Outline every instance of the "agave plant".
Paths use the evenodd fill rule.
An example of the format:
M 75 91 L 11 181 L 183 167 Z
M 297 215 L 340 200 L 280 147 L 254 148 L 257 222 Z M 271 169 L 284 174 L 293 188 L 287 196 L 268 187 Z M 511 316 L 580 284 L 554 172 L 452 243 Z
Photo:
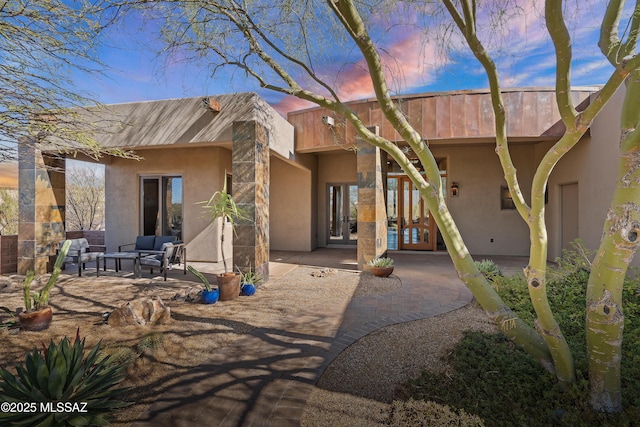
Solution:
M 111 358 L 99 358 L 100 342 L 84 357 L 85 338 L 80 339 L 79 330 L 72 345 L 66 336 L 57 344 L 51 341 L 48 347 L 41 350 L 36 349 L 27 354 L 25 363 L 16 366 L 17 376 L 4 369 L 0 369 L 0 402 L 28 402 L 36 406 L 34 411 L 0 412 L 0 425 L 35 426 L 107 425 L 109 421 L 105 417 L 113 411 L 128 404 L 114 399 L 127 390 L 123 388 L 113 388 L 125 377 L 127 365 L 114 363 Z M 56 411 L 61 402 L 78 404 L 72 410 Z
M 369 261 L 368 263 L 371 267 L 375 267 L 384 268 L 393 266 L 394 262 L 395 261 L 391 258 L 385 257 L 375 257 L 375 258 Z

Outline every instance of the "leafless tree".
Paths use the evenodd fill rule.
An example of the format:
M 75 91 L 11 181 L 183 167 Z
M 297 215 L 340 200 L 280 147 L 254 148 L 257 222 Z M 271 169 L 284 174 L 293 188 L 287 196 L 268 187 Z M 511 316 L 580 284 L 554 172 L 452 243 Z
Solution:
M 81 166 L 67 169 L 66 176 L 66 228 L 68 231 L 79 230 L 104 230 L 104 225 L 105 190 L 104 183 L 104 176 L 103 171 L 93 166 Z
M 18 234 L 18 191 L 13 189 L 0 189 L 0 235 Z

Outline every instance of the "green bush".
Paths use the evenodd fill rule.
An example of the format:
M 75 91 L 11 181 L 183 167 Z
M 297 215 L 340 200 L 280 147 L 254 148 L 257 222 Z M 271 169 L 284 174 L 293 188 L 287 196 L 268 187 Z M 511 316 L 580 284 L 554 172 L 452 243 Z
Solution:
M 452 368 L 447 375 L 424 371 L 420 377 L 408 383 L 403 390 L 405 397 L 440 402 L 480 416 L 487 426 L 637 426 L 640 415 L 640 277 L 627 277 L 623 289 L 623 307 L 625 315 L 625 326 L 622 347 L 622 361 L 623 413 L 607 415 L 592 411 L 589 400 L 588 364 L 585 329 L 586 289 L 589 276 L 589 255 L 585 248 L 567 252 L 562 260 L 558 260 L 557 274 L 552 276 L 547 284 L 549 303 L 574 355 L 577 382 L 563 389 L 558 383 L 555 377 L 547 372 L 533 359 L 502 334 L 487 334 L 468 331 L 449 355 L 447 361 Z M 521 274 L 508 277 L 496 277 L 493 285 L 503 300 L 527 323 L 534 324 L 535 316 L 525 277 Z
M 28 411 L 0 412 L 0 426 L 53 426 L 104 425 L 109 424 L 106 416 L 114 410 L 124 407 L 125 403 L 114 399 L 127 389 L 115 388 L 125 376 L 127 365 L 114 363 L 111 357 L 99 359 L 100 343 L 84 357 L 85 338 L 81 340 L 78 335 L 72 345 L 66 336 L 57 344 L 51 341 L 48 347 L 41 350 L 36 349 L 27 354 L 25 363 L 16 366 L 17 376 L 4 369 L 0 370 L 0 401 L 33 404 Z M 55 409 L 59 403 L 67 403 L 75 405 L 70 410 L 66 408 L 62 411 L 42 410 L 43 405 L 50 405 Z

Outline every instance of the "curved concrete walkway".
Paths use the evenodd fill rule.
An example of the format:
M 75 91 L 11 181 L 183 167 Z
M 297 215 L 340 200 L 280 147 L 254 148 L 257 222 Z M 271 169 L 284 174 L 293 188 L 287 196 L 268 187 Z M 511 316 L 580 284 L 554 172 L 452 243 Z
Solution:
M 344 312 L 342 307 L 322 306 L 322 313 L 313 313 L 294 319 L 284 319 L 278 328 L 255 330 L 213 356 L 212 360 L 183 377 L 179 383 L 165 391 L 134 426 L 298 426 L 311 391 L 323 372 L 338 355 L 351 344 L 373 331 L 389 325 L 431 317 L 462 307 L 471 301 L 472 295 L 460 282 L 447 254 L 399 253 L 393 255 L 396 265 L 395 273 L 403 283 L 402 288 L 382 295 L 353 298 Z M 273 252 L 271 259 L 279 263 L 272 270 L 272 280 L 276 279 L 278 269 L 283 275 L 289 264 L 298 264 L 355 269 L 356 250 L 320 249 L 308 254 Z

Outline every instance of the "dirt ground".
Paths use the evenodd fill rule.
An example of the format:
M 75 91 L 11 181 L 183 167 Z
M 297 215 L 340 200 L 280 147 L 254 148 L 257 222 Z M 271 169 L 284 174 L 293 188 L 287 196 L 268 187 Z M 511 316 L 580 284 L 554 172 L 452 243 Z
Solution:
M 351 299 L 362 296 L 385 294 L 402 286 L 398 278 L 381 279 L 359 272 L 308 267 L 295 267 L 283 276 L 262 285 L 254 296 L 209 305 L 185 301 L 183 297 L 186 293 L 196 294 L 200 287 L 199 283 L 172 279 L 133 279 L 116 276 L 113 272 L 106 277 L 63 275 L 52 292 L 50 303 L 54 312 L 54 319 L 49 330 L 38 332 L 25 332 L 18 329 L 0 329 L 0 366 L 12 370 L 32 349 L 67 336 L 72 340 L 78 327 L 89 348 L 102 340 L 103 349 L 111 353 L 124 349 L 135 358 L 122 385 L 131 389 L 122 399 L 133 404 L 116 414 L 113 425 L 125 427 L 136 421 L 162 391 L 176 382 L 188 370 L 205 362 L 218 351 L 256 328 L 273 327 L 286 318 L 295 319 L 305 308 L 325 306 L 328 300 L 345 308 Z M 370 334 L 348 348 L 329 366 L 307 403 L 308 407 L 301 421 L 304 426 L 334 426 L 337 414 L 349 426 L 384 425 L 390 401 L 397 386 L 418 374 L 423 367 L 440 367 L 439 360 L 461 337 L 461 331 L 468 328 L 491 329 L 481 309 L 472 304 L 462 309 L 433 318 L 392 326 Z M 114 327 L 105 324 L 103 315 L 131 300 L 145 297 L 159 297 L 171 310 L 171 322 L 167 325 Z M 0 276 L 0 304 L 15 311 L 23 307 L 21 277 Z M 384 376 L 372 375 L 370 367 L 396 366 Z M 8 319 L 8 315 L 0 314 L 0 322 Z M 395 343 L 389 346 L 390 335 Z
M 182 298 L 173 299 L 177 295 L 183 295 L 190 290 L 195 294 L 201 287 L 195 282 L 155 279 L 128 279 L 112 275 L 105 277 L 63 275 L 51 293 L 50 306 L 54 309 L 53 321 L 49 329 L 41 332 L 27 332 L 16 329 L 0 329 L 0 366 L 12 370 L 18 362 L 23 362 L 26 353 L 52 339 L 57 342 L 65 336 L 74 339 L 78 327 L 89 348 L 101 341 L 104 348 L 111 353 L 125 346 L 136 354 L 123 385 L 132 389 L 123 399 L 134 404 L 117 414 L 115 425 L 127 425 L 136 420 L 162 390 L 173 383 L 187 370 L 202 363 L 218 350 L 243 336 L 255 328 L 274 325 L 284 317 L 292 316 L 302 307 L 322 301 L 322 295 L 330 292 L 333 299 L 346 305 L 358 286 L 360 275 L 355 272 L 338 271 L 325 277 L 312 268 L 298 267 L 281 278 L 260 287 L 256 295 L 208 305 L 197 302 L 187 302 Z M 159 297 L 171 310 L 171 322 L 167 325 L 112 327 L 103 322 L 103 314 L 131 300 L 144 297 Z M 23 307 L 21 277 L 0 277 L 0 305 L 15 311 Z M 31 289 L 38 290 L 38 286 L 34 284 Z M 9 318 L 3 314 L 0 321 Z

